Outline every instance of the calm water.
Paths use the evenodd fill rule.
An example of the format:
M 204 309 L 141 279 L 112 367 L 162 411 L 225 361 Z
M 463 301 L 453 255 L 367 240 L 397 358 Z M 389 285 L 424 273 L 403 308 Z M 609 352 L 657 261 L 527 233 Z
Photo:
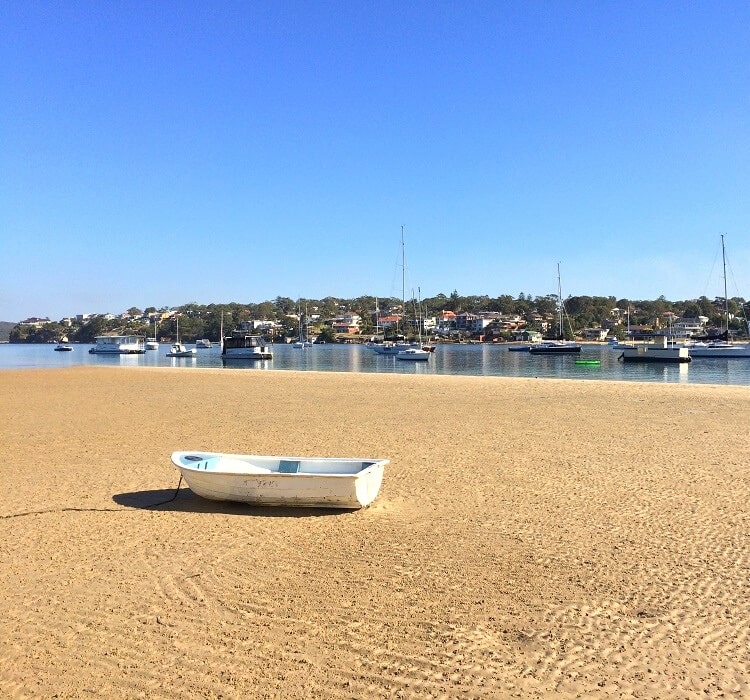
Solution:
M 420 374 L 593 379 L 620 381 L 717 384 L 750 386 L 750 359 L 694 359 L 690 364 L 628 364 L 618 361 L 619 352 L 605 346 L 585 344 L 580 356 L 532 356 L 525 352 L 509 352 L 507 346 L 473 345 L 439 345 L 428 362 L 408 362 L 378 355 L 363 345 L 321 345 L 306 349 L 296 349 L 289 345 L 271 345 L 275 357 L 267 361 L 233 361 L 226 364 L 226 368 L 241 368 L 249 371 L 280 370 L 299 370 Z M 170 358 L 165 356 L 171 347 L 167 344 L 141 355 L 113 355 L 89 354 L 90 345 L 74 345 L 73 352 L 56 352 L 53 345 L 22 345 L 0 344 L 0 369 L 37 368 L 55 368 L 82 365 L 136 367 L 224 368 L 218 345 L 210 349 L 198 349 L 195 358 Z M 575 359 L 594 359 L 602 361 L 600 366 L 575 365 Z

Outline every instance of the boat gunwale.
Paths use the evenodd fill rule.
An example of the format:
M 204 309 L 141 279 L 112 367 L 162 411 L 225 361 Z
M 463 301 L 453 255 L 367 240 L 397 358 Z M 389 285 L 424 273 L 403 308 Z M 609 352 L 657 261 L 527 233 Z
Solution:
M 319 457 L 243 455 L 231 453 L 210 453 L 198 451 L 183 451 L 172 452 L 171 459 L 174 466 L 181 470 L 185 470 L 191 473 L 223 475 L 227 476 L 268 478 L 285 477 L 334 477 L 352 479 L 365 474 L 379 466 L 385 466 L 390 463 L 390 459 L 348 457 L 344 458 L 330 457 Z M 252 460 L 282 460 L 303 462 L 308 461 L 335 463 L 349 462 L 354 463 L 370 463 L 356 472 L 340 473 L 314 472 L 299 471 L 290 473 L 270 470 L 262 473 L 230 471 L 215 469 L 208 471 L 200 469 L 196 466 L 203 461 L 219 457 L 226 457 L 241 461 L 247 461 L 249 466 L 253 465 Z M 183 464 L 178 461 L 180 455 L 201 455 L 205 459 L 189 464 Z

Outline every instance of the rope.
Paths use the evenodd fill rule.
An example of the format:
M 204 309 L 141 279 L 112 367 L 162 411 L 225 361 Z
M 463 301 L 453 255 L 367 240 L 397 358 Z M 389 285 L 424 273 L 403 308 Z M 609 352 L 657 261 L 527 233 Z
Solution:
M 181 473 L 178 484 L 172 497 L 164 501 L 153 504 L 145 507 L 147 508 L 152 508 L 169 503 L 176 499 L 179 492 L 183 477 Z
M 68 507 L 57 508 L 34 511 L 29 511 L 10 514 L 0 515 L 0 520 L 35 515 L 64 512 L 122 512 L 124 509 L 104 508 L 90 508 Z M 148 509 L 169 503 L 177 498 L 183 478 L 181 474 L 174 494 L 169 499 L 143 507 Z

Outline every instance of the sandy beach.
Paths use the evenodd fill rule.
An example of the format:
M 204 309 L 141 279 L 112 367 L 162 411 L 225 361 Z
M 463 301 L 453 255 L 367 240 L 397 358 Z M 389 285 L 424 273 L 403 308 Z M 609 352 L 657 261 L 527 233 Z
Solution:
M 0 470 L 0 696 L 17 698 L 261 698 L 748 697 L 750 693 L 750 444 L 750 391 L 745 387 L 469 377 L 228 370 L 81 368 L 0 372 L 0 420 L 3 454 Z M 265 454 L 390 458 L 380 495 L 371 507 L 353 512 L 260 508 L 201 500 L 183 484 L 173 501 L 179 477 L 168 456 L 180 449 Z

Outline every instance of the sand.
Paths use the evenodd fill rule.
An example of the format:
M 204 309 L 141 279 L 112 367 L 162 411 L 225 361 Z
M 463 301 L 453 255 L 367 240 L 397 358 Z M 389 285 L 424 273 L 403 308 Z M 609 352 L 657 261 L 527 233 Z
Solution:
M 750 697 L 750 469 L 749 388 L 554 380 L 227 370 L 83 368 L 0 372 L 0 593 L 0 697 L 263 698 Z M 202 500 L 183 485 L 173 502 L 179 477 L 168 456 L 179 448 L 247 453 L 390 458 L 380 495 L 370 508 L 352 512 L 259 508 Z

